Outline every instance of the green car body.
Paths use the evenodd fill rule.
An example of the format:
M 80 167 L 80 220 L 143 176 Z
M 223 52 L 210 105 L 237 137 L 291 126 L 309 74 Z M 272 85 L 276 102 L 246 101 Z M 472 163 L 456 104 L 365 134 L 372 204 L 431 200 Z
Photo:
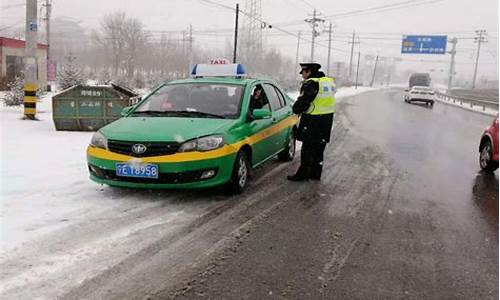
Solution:
M 234 180 L 235 167 L 239 153 L 243 153 L 250 167 L 255 167 L 285 151 L 293 144 L 293 151 L 295 143 L 292 129 L 298 121 L 291 108 L 291 99 L 272 81 L 247 78 L 225 78 L 210 77 L 178 80 L 163 84 L 133 107 L 127 109 L 123 117 L 99 130 L 99 135 L 104 137 L 107 146 L 88 145 L 87 158 L 91 180 L 103 184 L 122 187 L 156 189 L 189 188 L 204 188 L 226 184 Z M 224 85 L 237 87 L 241 92 L 237 114 L 230 118 L 179 116 L 154 116 L 134 115 L 140 113 L 139 108 L 162 87 L 176 89 L 171 85 L 187 85 Z M 135 165 L 153 164 L 157 166 L 159 174 L 157 178 L 122 177 L 117 175 L 117 165 L 123 163 Z M 249 107 L 252 91 L 256 85 L 264 86 L 271 95 L 273 87 L 280 101 L 279 105 L 268 99 L 271 111 L 256 108 L 251 115 Z M 150 147 L 173 147 L 171 153 L 148 156 L 135 155 L 122 150 L 129 146 L 140 144 Z M 216 149 L 205 151 L 194 150 L 179 152 L 192 140 L 198 145 L 203 142 L 203 137 L 210 137 L 206 143 L 224 140 Z

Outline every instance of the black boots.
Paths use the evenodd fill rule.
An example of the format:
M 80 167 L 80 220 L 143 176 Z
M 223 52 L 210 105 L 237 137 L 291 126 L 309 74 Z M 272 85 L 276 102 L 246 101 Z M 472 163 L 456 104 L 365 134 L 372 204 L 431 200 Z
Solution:
M 293 181 L 304 181 L 308 180 L 308 178 L 295 174 L 293 175 L 288 175 L 287 178 L 288 180 Z

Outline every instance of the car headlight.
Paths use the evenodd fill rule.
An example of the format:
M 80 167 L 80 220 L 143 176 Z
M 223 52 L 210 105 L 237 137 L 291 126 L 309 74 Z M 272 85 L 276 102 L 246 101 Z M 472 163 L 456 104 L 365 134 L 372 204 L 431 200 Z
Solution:
M 208 136 L 188 141 L 182 144 L 180 148 L 179 147 L 179 152 L 198 151 L 207 151 L 214 150 L 220 148 L 224 145 L 224 140 L 223 136 L 217 135 L 212 136 Z
M 90 144 L 90 145 L 95 147 L 98 148 L 107 149 L 107 140 L 105 136 L 100 132 L 99 131 L 93 134 Z

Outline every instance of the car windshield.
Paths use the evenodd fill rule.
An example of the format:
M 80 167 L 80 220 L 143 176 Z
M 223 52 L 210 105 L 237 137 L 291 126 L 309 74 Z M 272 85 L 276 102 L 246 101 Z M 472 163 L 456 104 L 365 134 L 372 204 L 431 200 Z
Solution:
M 239 109 L 244 87 L 240 85 L 212 83 L 187 83 L 185 84 L 173 84 L 163 86 L 151 95 L 134 111 L 132 115 L 141 115 L 148 114 L 152 116 L 185 116 L 203 118 L 237 118 L 239 115 Z

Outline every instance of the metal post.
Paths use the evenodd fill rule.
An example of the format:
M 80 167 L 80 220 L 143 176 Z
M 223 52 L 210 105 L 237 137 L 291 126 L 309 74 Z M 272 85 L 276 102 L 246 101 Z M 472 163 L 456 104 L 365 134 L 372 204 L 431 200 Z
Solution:
M 453 38 L 450 42 L 452 45 L 452 49 L 449 53 L 451 54 L 450 67 L 449 71 L 448 88 L 448 93 L 451 90 L 453 81 L 455 62 L 456 49 L 456 45 L 458 41 L 457 38 Z
M 476 80 L 478 65 L 480 51 L 481 43 L 486 41 L 483 35 L 487 34 L 485 30 L 477 30 L 476 32 L 479 36 L 480 37 L 476 37 L 475 40 L 478 44 L 475 67 L 473 79 L 472 88 L 473 89 L 475 88 L 475 84 Z
M 193 64 L 193 41 L 192 30 L 192 26 L 190 23 L 189 28 L 189 36 L 188 40 L 189 44 L 188 43 L 189 59 L 189 63 L 188 70 L 190 70 Z
M 327 66 L 327 72 L 328 76 L 332 76 L 330 74 L 330 65 L 331 51 L 332 33 L 332 24 L 330 21 L 329 28 L 329 38 L 328 49 Z
M 36 57 L 38 25 L 37 22 L 37 0 L 26 0 L 26 25 L 25 59 L 24 99 L 24 114 L 26 119 L 35 120 L 36 118 L 36 106 L 37 98 L 36 93 L 38 85 L 37 82 L 37 62 Z
M 313 24 L 312 29 L 312 35 L 311 52 L 311 62 L 314 62 L 314 49 L 316 34 L 316 23 L 315 21 L 311 24 Z M 316 10 L 313 10 L 313 20 L 316 20 Z
M 350 57 L 349 72 L 349 80 L 351 80 L 352 72 L 352 66 L 353 54 L 354 46 L 355 32 L 353 32 L 352 39 L 351 45 L 352 44 Z
M 49 77 L 48 75 L 49 71 L 50 57 L 51 48 L 50 41 L 50 25 L 51 5 L 50 0 L 46 0 L 45 6 L 46 12 L 46 19 L 45 17 L 46 25 L 46 42 L 47 46 L 46 53 L 46 66 L 47 86 L 47 91 L 51 91 L 51 87 L 48 81 Z
M 298 64 L 299 55 L 300 43 L 301 35 L 301 31 L 298 32 L 297 45 L 296 53 L 295 66 L 299 65 Z
M 357 89 L 358 85 L 358 76 L 359 72 L 360 56 L 360 52 L 358 52 L 358 56 L 357 67 L 356 74 L 355 89 Z
M 374 68 L 372 79 L 370 85 L 370 87 L 372 87 L 374 83 L 376 71 L 378 61 L 378 57 L 380 56 L 377 55 Z
M 237 50 L 238 32 L 238 25 L 239 9 L 239 5 L 237 2 L 236 6 L 236 10 L 235 25 L 235 29 L 234 44 L 233 59 L 233 63 L 236 63 L 237 55 Z
M 316 27 L 319 25 L 316 23 L 320 22 L 324 22 L 326 20 L 319 18 L 317 18 L 316 15 L 316 10 L 313 10 L 313 18 L 311 19 L 306 19 L 305 22 L 310 23 L 311 23 L 312 27 L 312 33 L 311 52 L 311 62 L 315 61 L 314 60 L 314 55 L 315 39 L 319 34 L 319 33 L 316 29 Z

